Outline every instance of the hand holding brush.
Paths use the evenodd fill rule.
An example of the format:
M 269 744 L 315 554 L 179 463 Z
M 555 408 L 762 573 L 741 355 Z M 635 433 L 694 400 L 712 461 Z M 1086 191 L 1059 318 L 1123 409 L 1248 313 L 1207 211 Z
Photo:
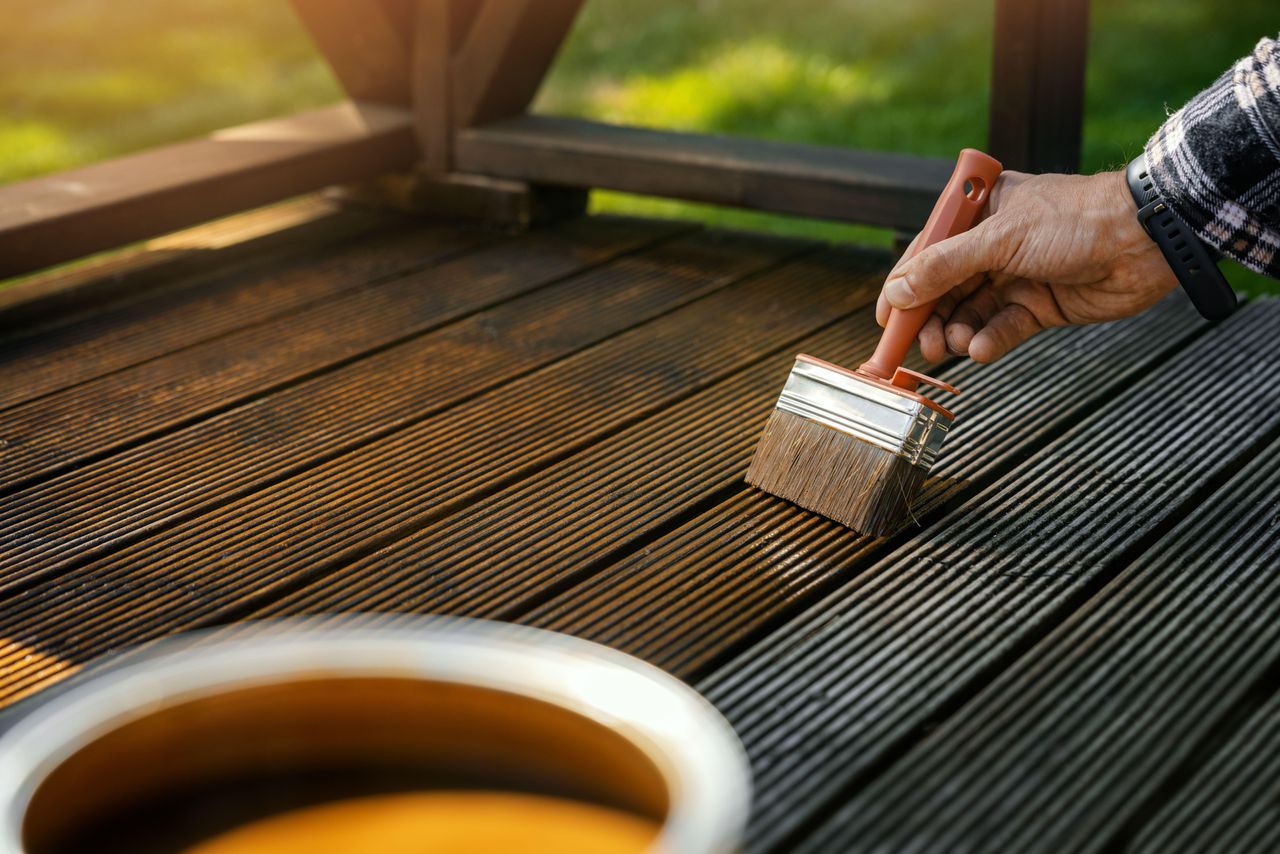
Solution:
M 854 372 L 802 354 L 798 358 L 762 436 L 746 477 L 749 483 L 868 534 L 885 534 L 897 528 L 908 514 L 912 500 L 932 464 L 953 419 L 952 413 L 915 390 L 923 381 L 954 393 L 953 387 L 905 368 L 901 364 L 933 310 L 932 300 L 889 311 L 877 350 Z M 981 152 L 966 148 L 914 246 L 919 252 L 973 226 L 1001 172 L 1001 164 Z

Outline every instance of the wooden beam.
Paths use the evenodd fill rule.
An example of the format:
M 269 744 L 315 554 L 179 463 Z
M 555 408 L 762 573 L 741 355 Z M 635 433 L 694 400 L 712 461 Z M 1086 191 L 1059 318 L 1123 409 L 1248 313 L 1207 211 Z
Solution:
M 1008 168 L 1036 172 L 1075 172 L 1080 164 L 1088 27 L 1088 0 L 996 0 L 992 88 L 989 124 L 989 151 Z
M 206 137 L 0 188 L 0 277 L 15 275 L 300 194 L 332 184 L 362 179 L 411 166 L 415 156 L 411 113 L 401 108 L 349 103 L 220 131 Z
M 529 116 L 457 131 L 455 160 L 460 171 L 548 184 L 609 189 L 915 230 L 922 225 L 953 168 L 950 160 L 756 140 L 638 129 L 564 118 Z
M 582 0 L 484 0 L 474 17 L 453 61 L 452 78 L 452 109 L 455 126 L 466 127 L 518 115 L 528 106 L 573 22 Z
M 405 30 L 405 10 L 390 0 L 382 2 L 352 2 L 348 0 L 291 0 L 293 7 L 349 97 L 354 100 L 406 106 L 410 103 L 410 63 L 409 38 Z
M 460 48 L 480 7 L 480 0 L 411 0 L 413 35 L 411 88 L 417 138 L 421 151 L 420 166 L 427 171 L 445 173 L 451 168 L 454 121 L 451 93 L 453 81 L 453 58 Z

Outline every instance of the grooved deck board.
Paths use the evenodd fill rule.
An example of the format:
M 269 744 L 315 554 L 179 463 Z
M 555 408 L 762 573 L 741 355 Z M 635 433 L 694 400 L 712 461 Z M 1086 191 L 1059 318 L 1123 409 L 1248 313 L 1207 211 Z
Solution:
M 9 443 L 0 464 L 0 490 L 8 489 L 232 405 L 268 389 L 288 383 L 582 271 L 621 254 L 677 233 L 677 229 L 604 219 L 587 219 L 554 232 L 542 232 L 483 248 L 462 239 L 456 249 L 428 269 L 351 290 L 269 321 L 243 328 L 50 395 L 0 413 L 0 433 Z M 47 427 L 72 421 L 85 412 L 100 413 L 72 433 Z M 423 247 L 428 258 L 442 254 Z
M 929 527 L 699 683 L 702 690 L 724 711 L 743 739 L 754 764 L 759 790 L 751 834 L 755 851 L 785 847 L 842 800 L 1038 639 L 1182 514 L 1242 457 L 1256 453 L 1280 424 L 1280 389 L 1252 379 L 1280 366 L 1280 340 L 1272 333 L 1280 319 L 1280 301 L 1251 305 L 1113 399 L 956 510 Z M 1243 398 L 1257 402 L 1257 418 L 1239 419 L 1235 404 Z M 1179 394 L 1160 397 L 1150 390 L 1177 386 Z
M 1148 854 L 1218 850 L 1243 851 L 1276 851 L 1280 846 L 1280 692 L 1273 692 L 1269 700 L 1236 730 L 1207 763 L 1181 785 L 1181 789 L 1150 817 L 1132 840 L 1131 850 Z
M 675 519 L 708 496 L 738 485 L 748 455 L 798 347 L 851 357 L 872 347 L 879 330 L 869 312 L 863 311 L 769 357 L 725 381 L 717 383 L 564 460 L 433 523 L 406 538 L 266 606 L 254 617 L 344 610 L 444 611 L 508 620 L 521 614 L 533 601 L 587 573 L 610 553 L 625 553 L 648 532 Z M 858 301 L 871 301 L 876 281 L 866 276 L 865 266 L 821 257 L 789 266 L 792 276 L 803 268 L 838 283 L 857 277 L 847 286 Z M 714 435 L 711 444 L 698 439 Z
M 697 234 L 660 245 L 535 291 L 365 358 L 164 436 L 142 446 L 14 493 L 0 512 L 0 524 L 13 535 L 0 557 L 0 590 L 30 583 L 134 539 L 151 528 L 177 521 L 289 475 L 315 477 L 314 465 L 352 450 L 376 455 L 383 445 L 364 446 L 425 421 L 417 433 L 431 430 L 430 416 L 635 325 L 695 302 L 805 247 L 794 241 L 765 241 L 732 235 Z M 732 294 L 682 317 L 694 323 L 734 298 Z M 262 504 L 268 515 L 279 509 L 271 499 L 294 488 L 286 481 Z M 484 401 L 471 407 L 476 423 L 485 422 Z M 612 381 L 585 376 L 584 387 Z M 392 482 L 400 477 L 395 470 L 383 473 Z
M 657 541 L 609 566 L 520 619 L 539 626 L 578 635 L 621 648 L 689 678 L 817 589 L 837 581 L 886 548 L 886 540 L 853 536 L 844 528 L 740 483 L 749 455 L 740 457 L 735 494 Z M 1137 377 L 1204 327 L 1182 300 L 1167 300 L 1151 313 L 1108 327 L 1065 329 L 1047 333 L 991 368 L 962 363 L 940 374 L 964 392 L 952 402 L 957 417 L 943 453 L 913 510 L 925 519 L 947 503 L 990 482 L 1057 431 L 1095 407 L 1117 387 Z M 774 397 L 785 375 L 785 367 L 773 382 Z
M 137 246 L 129 247 L 17 280 L 4 282 L 0 290 L 0 341 L 18 340 L 28 336 L 46 334 L 49 328 L 66 325 L 70 320 L 163 288 L 173 288 L 175 281 L 216 269 L 224 273 L 241 269 L 309 244 L 348 237 L 376 228 L 392 227 L 403 217 L 371 209 L 355 209 L 314 194 L 224 218 L 149 240 Z
M 805 850 L 845 851 L 862 843 L 898 849 L 913 843 L 948 849 L 1022 850 L 1034 846 L 1076 851 L 1128 843 L 1156 794 L 1173 786 L 1197 753 L 1254 691 L 1274 692 L 1280 657 L 1280 535 L 1273 516 L 1280 503 L 1280 442 L 1272 442 L 1228 484 L 1205 499 L 1180 524 L 947 722 L 830 818 Z M 1187 813 L 1204 822 L 1215 813 L 1201 808 Z
M 625 648 L 694 682 L 736 725 L 756 769 L 756 809 L 746 850 L 857 850 L 875 847 L 1084 847 L 1131 843 L 1145 850 L 1268 846 L 1280 831 L 1276 805 L 1277 531 L 1280 390 L 1269 380 L 1280 361 L 1280 301 L 1259 301 L 1218 326 L 1196 319 L 1180 293 L 1129 322 L 1046 333 L 992 367 L 956 362 L 935 370 L 962 388 L 955 431 L 904 532 L 873 541 L 744 486 L 740 477 L 797 350 L 856 365 L 878 335 L 869 306 L 891 259 L 883 252 L 629 220 L 580 219 L 518 236 L 402 217 L 339 212 L 293 231 L 283 208 L 220 227 L 206 264 L 139 257 L 51 275 L 43 312 L 82 291 L 84 311 L 1 339 L 0 346 L 0 728 L 95 656 L 182 630 L 266 617 L 334 611 L 451 613 L 528 622 Z
M 789 242 L 710 235 L 662 246 L 663 263 L 622 276 L 615 292 L 646 294 L 651 301 L 666 291 L 669 308 L 680 304 L 672 292 L 699 291 L 705 295 L 661 317 L 382 438 L 138 542 L 69 569 L 13 571 L 6 577 L 28 589 L 0 608 L 0 635 L 79 658 L 119 643 L 213 620 L 259 601 L 453 508 L 573 449 L 601 437 L 694 390 L 728 376 L 745 363 L 793 341 L 867 302 L 868 289 L 851 289 L 844 277 L 806 275 L 786 265 L 770 274 L 764 268 L 806 247 Z M 574 287 L 591 298 L 592 312 L 567 314 L 550 303 L 528 317 L 559 319 L 549 326 L 554 346 L 596 341 L 612 310 L 618 318 L 637 316 L 633 301 L 611 306 L 605 291 L 605 268 Z M 26 689 L 33 675 L 16 662 L 0 687 L 0 698 Z M 506 343 L 497 353 L 509 361 L 510 337 L 480 338 Z M 716 337 L 697 334 L 714 324 L 727 333 Z M 637 264 L 653 254 L 625 259 L 616 266 Z M 176 456 L 185 475 L 192 463 Z M 479 341 L 468 337 L 474 359 Z M 535 344 L 534 328 L 522 346 Z M 585 322 L 571 343 L 564 339 Z
M 294 247 L 284 258 L 270 257 L 247 270 L 214 268 L 206 273 L 199 272 L 147 296 L 17 340 L 7 341 L 0 350 L 0 407 L 8 407 L 147 360 L 251 324 L 278 317 L 303 306 L 374 281 L 424 268 L 439 258 L 486 239 L 485 233 L 474 229 L 416 227 L 400 224 L 374 230 L 377 221 L 359 223 L 348 238 Z

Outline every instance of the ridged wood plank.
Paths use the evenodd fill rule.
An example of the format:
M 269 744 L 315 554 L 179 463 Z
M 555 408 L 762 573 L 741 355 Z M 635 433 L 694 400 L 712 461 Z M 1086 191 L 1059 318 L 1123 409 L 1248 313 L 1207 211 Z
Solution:
M 254 263 L 316 240 L 335 240 L 358 233 L 361 229 L 394 226 L 401 217 L 384 211 L 346 207 L 319 194 L 310 194 L 148 240 L 139 245 L 85 259 L 73 264 L 4 282 L 0 290 L 0 341 L 15 340 L 162 287 L 172 287 L 194 275 L 207 274 L 213 269 L 224 271 Z
M 506 301 L 497 306 L 134 447 L 11 494 L 0 509 L 0 529 L 7 533 L 0 555 L 0 590 L 26 585 L 130 541 L 159 526 L 169 524 L 401 430 L 459 402 L 652 318 L 705 296 L 804 247 L 795 241 L 694 234 Z M 464 276 L 441 283 L 464 293 L 476 285 Z M 78 418 L 90 423 L 95 411 L 86 409 Z
M 1177 526 L 961 710 L 866 789 L 841 807 L 802 849 L 844 852 L 863 845 L 898 850 L 914 845 L 955 850 L 1100 850 L 1125 846 L 1153 808 L 1164 801 L 1219 733 L 1234 731 L 1237 713 L 1257 691 L 1273 692 L 1280 667 L 1280 532 L 1274 517 L 1280 505 L 1280 441 L 1262 449 L 1230 483 L 1208 497 Z M 1239 804 L 1274 802 L 1275 791 L 1256 784 L 1234 787 Z M 1215 810 L 1189 809 L 1184 824 L 1213 823 Z M 1186 787 L 1193 798 L 1216 789 L 1190 781 Z M 1228 759 L 1251 761 L 1238 747 L 1227 747 Z M 1148 824 L 1158 834 L 1162 819 Z
M 1130 849 L 1143 854 L 1186 852 L 1193 854 L 1212 850 L 1235 851 L 1280 851 L 1280 731 L 1280 692 L 1274 692 L 1268 701 L 1248 719 L 1243 721 L 1208 762 L 1185 781 L 1177 793 L 1152 814 L 1131 842 Z
M 686 242 L 683 265 L 672 243 L 649 255 L 652 268 L 613 273 L 615 284 L 601 271 L 583 276 L 576 286 L 586 301 L 561 292 L 557 300 L 512 315 L 534 325 L 527 335 L 515 336 L 497 324 L 478 327 L 485 335 L 467 337 L 447 364 L 478 365 L 491 372 L 530 351 L 581 352 L 519 377 L 430 417 L 420 415 L 397 431 L 107 555 L 48 573 L 39 565 L 12 573 L 11 581 L 27 589 L 0 606 L 0 635 L 27 649 L 37 649 L 63 664 L 163 633 L 230 618 L 505 485 L 728 375 L 866 303 L 868 288 L 850 289 L 846 276 L 811 283 L 785 266 L 773 272 L 747 276 L 804 247 L 790 242 L 710 235 Z M 0 662 L 3 696 L 11 700 L 52 675 L 44 667 L 32 671 L 17 657 Z M 638 311 L 660 299 L 669 307 L 689 303 L 650 322 L 634 326 Z M 402 363 L 429 373 L 439 372 L 436 361 L 413 358 Z M 584 346 L 629 323 L 634 327 L 592 348 Z M 70 549 L 58 549 L 45 559 L 56 561 Z M 399 388 L 381 372 L 381 386 Z M 190 460 L 175 471 L 189 475 Z
M 196 272 L 163 289 L 60 326 L 5 343 L 0 350 L 0 407 L 12 406 L 222 335 L 237 329 L 284 315 L 301 307 L 372 282 L 418 270 L 487 239 L 482 231 L 438 224 L 423 226 L 401 222 L 366 233 L 373 225 L 367 222 L 351 236 L 296 246 L 282 258 L 271 258 L 248 269 L 213 264 L 207 273 Z
M 559 590 L 589 577 L 593 567 L 644 545 L 646 537 L 739 482 L 749 449 L 762 428 L 780 380 L 793 360 L 794 350 L 775 353 L 737 375 L 690 396 L 548 468 L 434 522 L 410 536 L 264 607 L 254 617 L 353 610 L 437 611 L 511 620 Z M 834 357 L 853 358 L 873 347 L 880 330 L 870 313 L 863 311 L 795 344 L 798 349 L 817 349 Z M 880 283 L 880 269 L 867 276 L 864 264 L 846 265 L 828 256 L 792 264 L 791 274 L 807 267 L 811 275 L 832 277 L 869 302 Z
M 7 437 L 6 453 L 0 460 L 0 490 L 14 487 L 235 405 L 239 402 L 416 335 L 677 233 L 680 228 L 590 217 L 557 229 L 476 248 L 463 239 L 459 248 L 473 250 L 415 273 L 369 283 L 263 323 L 252 325 L 112 373 L 0 413 L 0 435 Z
M 1254 303 L 1126 389 L 979 494 L 782 626 L 698 683 L 705 694 L 724 711 L 744 741 L 755 768 L 758 796 L 751 834 L 753 850 L 789 849 L 795 839 L 981 688 L 1193 507 L 1240 461 L 1259 451 L 1280 425 L 1280 387 L 1255 381 L 1280 367 L 1280 341 L 1273 332 L 1280 319 L 1280 301 Z M 1240 418 L 1239 402 L 1248 400 L 1251 418 Z
M 520 619 L 536 625 L 582 636 L 626 650 L 690 679 L 819 590 L 840 581 L 890 545 L 888 540 L 860 537 L 834 523 L 740 483 L 734 494 L 643 549 L 623 557 Z M 914 507 L 915 516 L 928 518 L 945 505 L 985 485 L 1103 401 L 1118 387 L 1135 380 L 1204 327 L 1180 296 L 1166 301 L 1149 313 L 1117 324 L 1057 330 L 1043 334 L 993 366 L 960 363 L 940 374 L 963 391 L 949 402 L 958 416 L 939 460 Z M 739 457 L 738 482 L 751 449 L 750 442 Z M 772 385 L 775 397 L 786 374 L 780 372 Z

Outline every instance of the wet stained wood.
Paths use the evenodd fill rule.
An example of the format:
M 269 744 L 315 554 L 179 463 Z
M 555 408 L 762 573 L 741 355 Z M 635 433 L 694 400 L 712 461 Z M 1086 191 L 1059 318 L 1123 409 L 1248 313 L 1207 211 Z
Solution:
M 149 527 L 170 522 L 293 474 L 313 479 L 324 475 L 312 466 L 350 450 L 361 452 L 342 461 L 344 474 L 323 502 L 339 513 L 348 505 L 342 489 L 364 482 L 363 466 L 379 468 L 399 489 L 407 474 L 395 464 L 366 461 L 366 455 L 405 454 L 436 460 L 432 447 L 442 423 L 429 417 L 606 338 L 610 334 L 711 294 L 803 247 L 795 243 L 697 234 L 664 244 L 528 294 L 195 424 L 158 438 L 148 445 L 15 492 L 0 513 L 12 539 L 0 559 L 0 587 L 29 582 L 37 574 L 46 574 L 129 540 Z M 584 393 L 623 382 L 627 377 L 596 376 L 588 369 L 560 394 L 579 386 Z M 692 324 L 733 300 L 733 292 L 677 318 Z M 274 494 L 310 500 L 311 486 L 276 486 Z M 377 489 L 361 490 L 380 512 L 414 510 L 377 499 Z M 471 405 L 473 423 L 492 421 L 485 402 Z M 558 426 L 540 418 L 515 424 L 552 430 Z M 474 438 L 473 427 L 449 437 L 460 444 Z M 451 285 L 467 290 L 473 283 L 464 277 Z M 525 383 L 541 392 L 541 377 Z M 366 445 L 383 436 L 390 441 Z
M 308 304 L 383 278 L 410 272 L 485 239 L 484 234 L 452 228 L 421 230 L 386 216 L 371 220 L 344 218 L 343 227 L 287 243 L 280 254 L 257 260 L 246 269 L 211 258 L 212 267 L 197 263 L 192 270 L 162 271 L 163 281 L 142 297 L 8 339 L 0 349 L 0 406 L 12 406 L 293 311 Z M 370 240 L 352 241 L 370 231 Z
M 307 240 L 339 239 L 356 233 L 362 220 L 371 227 L 389 224 L 389 218 L 371 209 L 347 209 L 317 193 L 237 214 L 147 241 L 140 245 L 86 259 L 54 270 L 5 282 L 0 291 L 0 340 L 19 339 L 36 328 L 65 324 L 70 319 L 160 288 L 170 287 L 178 277 L 216 269 L 226 272 Z
M 14 486 L 227 407 L 313 373 L 406 340 L 431 329 L 584 270 L 677 232 L 679 227 L 649 229 L 637 224 L 600 219 L 486 246 L 479 236 L 470 235 L 435 245 L 415 234 L 400 240 L 406 252 L 405 267 L 382 275 L 356 264 L 338 263 L 336 279 L 345 280 L 351 289 L 290 312 L 81 383 L 0 413 L 0 434 L 9 438 L 8 452 L 0 462 L 0 489 Z M 73 433 L 44 431 L 43 427 L 85 412 L 99 413 Z M 314 291 L 315 277 L 305 273 L 299 277 Z
M 807 247 L 745 238 L 710 235 L 691 239 L 683 271 L 674 253 L 625 290 L 657 298 L 664 289 L 688 292 L 692 283 L 712 292 L 650 322 L 428 418 L 353 451 L 126 548 L 69 569 L 53 555 L 39 571 L 10 573 L 10 581 L 27 589 L 0 620 L 15 619 L 24 626 L 35 602 L 44 600 L 80 617 L 66 624 L 75 642 L 118 643 L 120 629 L 141 640 L 163 629 L 209 622 L 296 584 L 386 540 L 391 532 L 403 533 L 535 469 L 547 456 L 584 446 L 690 392 L 732 374 L 743 363 L 792 342 L 866 302 L 867 290 L 850 290 L 844 280 L 828 277 L 821 287 L 797 288 L 787 266 L 767 274 L 764 265 Z M 634 305 L 609 306 L 598 279 L 591 283 L 593 311 L 576 317 L 597 333 L 612 312 L 618 320 L 636 318 Z M 112 628 L 97 621 L 122 606 L 133 611 L 125 623 Z M 125 598 L 82 597 L 90 589 L 106 594 L 115 586 L 116 579 Z M 571 325 L 561 321 L 547 330 L 563 340 Z M 714 325 L 734 334 L 707 336 L 698 332 Z M 738 275 L 724 275 L 730 258 L 737 258 Z M 41 575 L 51 576 L 43 583 L 27 584 Z
M 633 652 L 694 682 L 735 724 L 755 765 L 757 806 L 747 850 L 847 850 L 869 840 L 961 846 L 990 838 L 1131 841 L 1155 849 L 1214 838 L 1262 839 L 1272 826 L 1255 808 L 1275 763 L 1235 760 L 1274 742 L 1274 514 L 1249 507 L 1274 505 L 1275 394 L 1255 381 L 1280 360 L 1272 334 L 1280 303 L 1261 301 L 1220 326 L 1205 326 L 1177 294 L 1150 314 L 1117 325 L 1051 332 L 994 367 L 955 363 L 938 370 L 962 388 L 955 433 L 916 510 L 918 523 L 895 537 L 871 541 L 740 484 L 757 434 L 797 350 L 855 364 L 878 334 L 869 307 L 891 258 L 879 252 L 633 220 L 582 219 L 516 236 L 380 215 L 282 234 L 253 250 L 209 254 L 209 264 L 129 273 L 118 297 L 86 272 L 95 310 L 7 340 L 0 430 L 0 706 L 29 707 L 95 656 L 181 630 L 259 618 L 334 611 L 448 613 L 516 620 L 581 635 Z M 1047 737 L 1065 740 L 1052 784 L 1026 785 Z M 1225 811 L 1213 822 L 1169 819 L 1170 804 Z M 1234 419 L 1230 401 L 1262 395 L 1258 418 Z M 1231 810 L 1196 785 L 1235 792 Z M 1149 391 L 1176 380 L 1179 394 L 1162 400 Z M 1177 562 L 1199 546 L 1193 570 Z

